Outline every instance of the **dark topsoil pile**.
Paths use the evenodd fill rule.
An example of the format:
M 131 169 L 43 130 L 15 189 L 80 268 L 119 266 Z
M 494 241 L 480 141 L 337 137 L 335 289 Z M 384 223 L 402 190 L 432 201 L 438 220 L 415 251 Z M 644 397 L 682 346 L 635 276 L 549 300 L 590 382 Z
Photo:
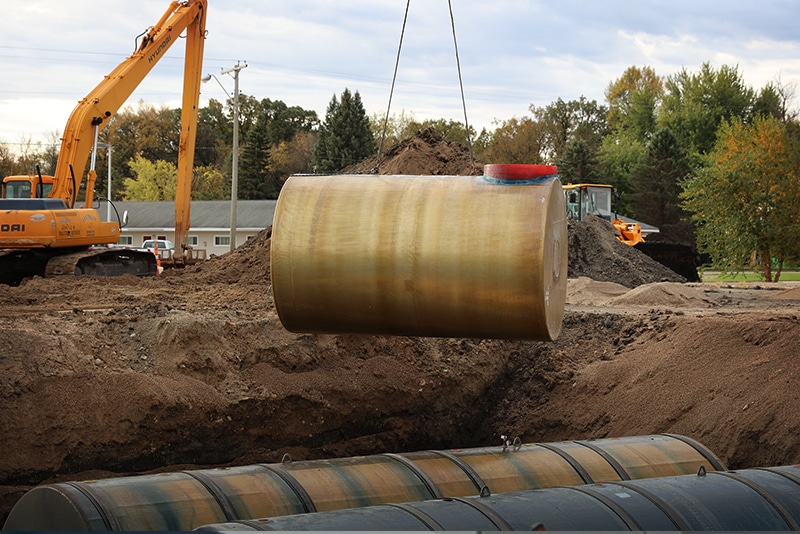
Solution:
M 800 462 L 800 361 L 797 349 L 800 305 L 796 288 L 764 289 L 678 284 L 645 256 L 617 242 L 609 224 L 596 220 L 570 226 L 570 281 L 564 329 L 556 342 L 293 334 L 281 327 L 269 292 L 269 231 L 264 231 L 239 249 L 191 268 L 150 279 L 67 277 L 31 280 L 18 287 L 0 286 L 0 519 L 27 489 L 41 483 L 190 468 L 278 461 L 287 451 L 295 460 L 499 444 L 499 435 L 519 436 L 525 443 L 670 432 L 686 435 L 704 443 L 732 468 L 781 465 Z M 454 147 L 432 147 L 409 173 L 438 171 L 438 155 Z
M 587 277 L 597 281 L 615 282 L 629 288 L 633 288 L 643 284 L 655 282 L 686 282 L 686 279 L 632 247 L 625 244 L 614 238 L 614 228 L 609 222 L 589 214 L 583 222 L 568 221 L 568 248 L 569 278 Z
M 482 174 L 483 164 L 472 157 L 468 148 L 456 142 L 444 140 L 433 128 L 427 128 L 389 148 L 382 154 L 368 158 L 359 163 L 343 169 L 342 173 L 362 173 L 375 174 L 377 165 L 377 174 L 426 175 L 461 175 Z

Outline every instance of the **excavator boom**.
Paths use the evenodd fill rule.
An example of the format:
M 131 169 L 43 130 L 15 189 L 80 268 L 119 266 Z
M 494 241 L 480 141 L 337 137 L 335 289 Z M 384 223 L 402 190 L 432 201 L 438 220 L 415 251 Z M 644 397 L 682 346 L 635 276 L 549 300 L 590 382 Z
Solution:
M 179 40 L 181 33 L 186 29 L 186 47 L 183 94 L 181 149 L 194 148 L 194 134 L 190 139 L 184 139 L 191 123 L 196 124 L 202 69 L 202 61 L 205 27 L 206 0 L 192 0 L 185 2 L 173 1 L 161 19 L 142 38 L 137 50 L 110 73 L 76 106 L 67 122 L 54 175 L 55 184 L 49 196 L 63 198 L 68 207 L 74 207 L 80 180 L 73 180 L 74 175 L 82 172 L 96 141 L 96 134 L 121 107 L 172 45 Z M 87 187 L 86 206 L 91 205 L 92 188 Z M 190 158 L 189 177 L 191 173 L 192 152 Z

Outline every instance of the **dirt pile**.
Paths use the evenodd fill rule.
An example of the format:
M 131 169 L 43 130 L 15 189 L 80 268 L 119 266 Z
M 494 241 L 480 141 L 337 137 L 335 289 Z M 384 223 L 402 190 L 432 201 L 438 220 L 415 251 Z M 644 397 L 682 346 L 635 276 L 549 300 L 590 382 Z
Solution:
M 271 227 L 261 231 L 231 252 L 219 256 L 215 256 L 200 264 L 188 268 L 184 271 L 170 270 L 165 271 L 164 276 L 168 278 L 179 275 L 196 279 L 198 283 L 247 284 L 263 284 L 265 288 L 270 282 L 270 263 Z
M 584 221 L 568 221 L 568 246 L 569 278 L 585 277 L 598 281 L 613 282 L 629 288 L 633 288 L 643 284 L 655 282 L 686 282 L 685 278 L 677 274 L 634 248 L 624 244 L 616 239 L 614 227 L 608 222 L 590 214 Z
M 621 295 L 609 299 L 606 304 L 617 306 L 635 305 L 664 307 L 671 308 L 701 308 L 712 307 L 716 305 L 713 300 L 706 296 L 703 290 L 671 282 L 658 282 L 641 285 Z
M 432 128 L 427 128 L 391 147 L 382 154 L 370 157 L 355 165 L 343 169 L 342 173 L 375 173 L 376 163 L 378 167 L 378 174 L 421 175 L 459 175 L 482 174 L 483 164 L 477 160 L 473 162 L 468 148 L 461 144 L 446 140 Z

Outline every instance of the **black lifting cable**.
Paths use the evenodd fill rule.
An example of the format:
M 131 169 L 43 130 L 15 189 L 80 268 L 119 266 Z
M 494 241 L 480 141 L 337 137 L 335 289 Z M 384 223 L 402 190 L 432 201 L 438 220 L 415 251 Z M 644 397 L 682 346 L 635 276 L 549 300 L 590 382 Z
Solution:
M 451 0 L 448 0 L 448 5 L 450 14 L 456 60 L 462 104 L 464 113 L 466 135 L 470 157 L 470 174 L 475 174 L 475 163 L 468 120 L 467 117 L 467 112 L 460 64 L 454 19 L 452 8 Z
M 405 30 L 407 22 L 407 18 L 410 4 L 410 0 L 407 1 L 396 58 L 396 60 L 390 92 L 377 159 L 372 171 L 374 174 L 378 174 L 384 147 L 392 99 L 396 81 Z M 455 53 L 462 104 L 464 113 L 466 137 L 470 156 L 470 174 L 474 174 L 475 170 L 475 162 L 471 139 L 464 91 L 458 49 L 454 19 L 451 0 L 448 0 L 448 5 L 454 42 Z
M 408 13 L 410 4 L 410 0 L 407 1 L 398 49 L 397 51 L 396 60 L 392 81 L 386 115 L 384 120 L 384 124 L 378 154 L 375 165 L 373 169 L 373 174 L 379 174 L 379 167 L 383 153 L 383 147 L 386 135 L 387 128 L 393 93 L 396 81 L 404 34 L 406 26 Z

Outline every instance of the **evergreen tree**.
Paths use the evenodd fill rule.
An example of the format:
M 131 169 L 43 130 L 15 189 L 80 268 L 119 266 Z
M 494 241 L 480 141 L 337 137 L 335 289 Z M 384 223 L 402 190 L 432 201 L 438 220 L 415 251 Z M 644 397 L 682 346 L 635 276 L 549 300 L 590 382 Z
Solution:
M 277 191 L 272 191 L 268 184 L 267 176 L 270 154 L 270 143 L 267 131 L 268 118 L 266 114 L 261 114 L 255 124 L 248 132 L 242 155 L 238 178 L 238 199 L 247 200 L 277 198 Z
M 615 132 L 605 137 L 598 155 L 601 182 L 613 185 L 619 195 L 619 200 L 617 204 L 617 212 L 621 215 L 633 217 L 634 215 L 630 199 L 632 177 L 646 150 L 645 143 L 637 138 L 632 132 L 625 130 Z
M 688 214 L 680 207 L 681 184 L 690 172 L 689 162 L 675 135 L 669 129 L 660 129 L 653 136 L 640 163 L 633 174 L 631 200 L 635 218 L 652 225 L 659 227 L 663 238 L 670 241 L 685 242 L 693 242 L 691 227 Z
M 311 131 L 318 122 L 316 112 L 305 110 L 297 106 L 288 107 L 284 102 L 277 100 L 263 99 L 259 104 L 255 123 L 249 128 L 242 151 L 242 163 L 239 174 L 239 194 L 241 199 L 258 199 L 277 198 L 283 183 L 288 177 L 285 169 L 297 167 L 282 165 L 272 161 L 278 148 L 292 142 L 299 133 Z M 301 172 L 309 172 L 309 160 L 307 160 Z
M 558 168 L 558 172 L 562 182 L 581 183 L 597 183 L 601 182 L 598 169 L 598 160 L 596 154 L 582 138 L 574 138 L 568 142 L 563 150 L 561 156 L 555 161 Z
M 336 172 L 348 166 L 359 162 L 377 151 L 377 146 L 370 127 L 369 119 L 364 109 L 358 92 L 352 93 L 346 87 L 339 100 L 335 94 L 328 106 L 325 119 L 319 130 L 319 138 L 314 150 L 313 164 L 316 172 L 323 173 Z

